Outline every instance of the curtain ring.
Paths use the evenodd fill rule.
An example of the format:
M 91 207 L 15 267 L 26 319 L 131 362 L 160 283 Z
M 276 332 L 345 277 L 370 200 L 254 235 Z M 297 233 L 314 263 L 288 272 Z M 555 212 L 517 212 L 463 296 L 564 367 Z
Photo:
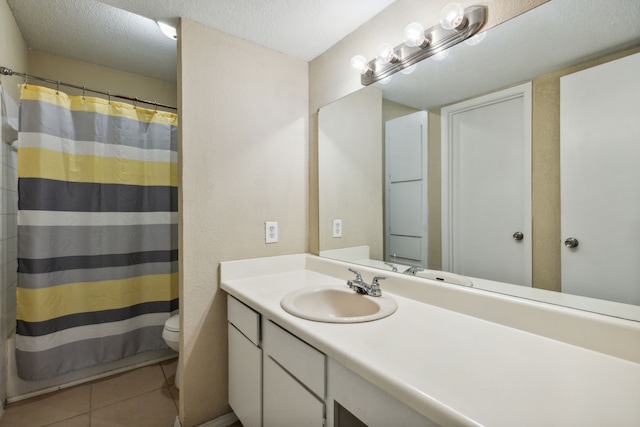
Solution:
M 59 79 L 56 83 L 56 94 L 59 95 L 59 87 L 60 83 Z
M 158 103 L 156 102 L 154 102 L 155 108 L 156 113 L 158 110 Z
M 134 109 L 138 108 L 137 107 L 138 99 L 136 96 L 134 99 Z
M 109 91 L 107 91 L 108 99 L 108 104 L 111 105 L 111 92 Z
M 85 98 L 85 94 L 86 88 L 87 87 L 83 86 L 82 91 L 82 99 L 84 102 Z
M 25 87 L 28 87 L 29 85 L 28 81 L 29 75 L 25 74 L 24 79 L 24 83 Z

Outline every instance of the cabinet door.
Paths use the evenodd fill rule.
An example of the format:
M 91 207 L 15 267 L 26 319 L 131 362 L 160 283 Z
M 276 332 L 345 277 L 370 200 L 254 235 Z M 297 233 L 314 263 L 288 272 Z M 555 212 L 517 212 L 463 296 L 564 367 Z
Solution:
M 261 427 L 261 368 L 262 350 L 255 345 L 232 325 L 228 323 L 229 365 L 229 403 L 240 420 L 244 427 Z
M 324 416 L 324 403 L 316 397 L 296 380 L 270 357 L 264 357 L 264 394 L 263 398 L 264 404 L 263 423 L 264 427 L 280 427 L 285 426 L 308 427 L 322 427 Z

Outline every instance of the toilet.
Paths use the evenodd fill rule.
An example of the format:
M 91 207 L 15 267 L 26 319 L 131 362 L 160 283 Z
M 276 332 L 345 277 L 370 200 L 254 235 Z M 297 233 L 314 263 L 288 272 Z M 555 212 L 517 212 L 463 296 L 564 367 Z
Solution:
M 162 336 L 169 348 L 179 353 L 179 338 L 180 330 L 179 313 L 168 318 L 165 322 L 162 334 Z M 176 371 L 175 378 L 174 382 L 177 389 L 178 388 L 179 368 L 179 362 L 178 367 Z

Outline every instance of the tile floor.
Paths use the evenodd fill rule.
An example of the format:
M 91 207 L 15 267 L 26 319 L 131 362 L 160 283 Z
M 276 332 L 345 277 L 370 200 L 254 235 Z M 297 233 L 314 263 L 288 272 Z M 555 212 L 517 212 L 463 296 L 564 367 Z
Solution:
M 172 427 L 178 412 L 178 390 L 174 384 L 177 358 L 81 385 L 6 405 L 4 415 L 0 420 L 0 427 L 161 427 Z

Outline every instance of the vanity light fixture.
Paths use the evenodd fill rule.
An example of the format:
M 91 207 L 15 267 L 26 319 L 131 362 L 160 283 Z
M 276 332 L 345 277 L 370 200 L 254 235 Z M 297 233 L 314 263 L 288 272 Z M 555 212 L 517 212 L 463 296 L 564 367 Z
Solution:
M 406 74 L 410 73 L 409 68 L 423 59 L 438 54 L 443 58 L 448 53 L 447 49 L 475 35 L 484 24 L 486 17 L 486 8 L 482 6 L 472 6 L 465 9 L 457 3 L 453 3 L 446 6 L 440 14 L 440 23 L 426 30 L 417 21 L 406 26 L 404 33 L 404 43 L 393 48 L 390 44 L 386 43 L 379 46 L 376 52 L 376 58 L 368 62 L 362 55 L 356 55 L 351 60 L 351 65 L 359 70 L 361 74 L 361 83 L 366 86 L 382 80 L 399 71 L 407 69 Z

